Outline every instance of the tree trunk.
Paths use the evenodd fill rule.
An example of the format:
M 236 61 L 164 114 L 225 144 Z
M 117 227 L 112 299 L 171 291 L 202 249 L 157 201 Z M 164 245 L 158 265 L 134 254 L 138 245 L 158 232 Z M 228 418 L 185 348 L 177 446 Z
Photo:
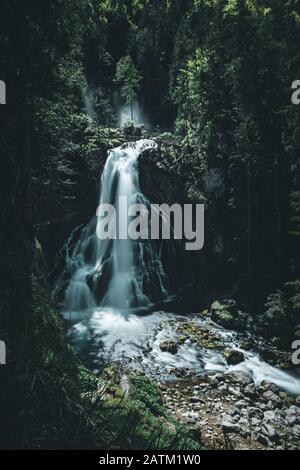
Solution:
M 134 122 L 133 111 L 133 102 L 131 99 L 131 118 L 132 122 Z
M 247 230 L 248 234 L 247 247 L 247 264 L 248 274 L 250 274 L 251 270 L 251 259 L 252 255 L 251 250 L 251 235 L 252 237 L 251 228 L 252 230 L 251 223 L 252 223 L 251 216 L 251 164 L 248 160 L 247 175 L 247 226 L 248 224 Z

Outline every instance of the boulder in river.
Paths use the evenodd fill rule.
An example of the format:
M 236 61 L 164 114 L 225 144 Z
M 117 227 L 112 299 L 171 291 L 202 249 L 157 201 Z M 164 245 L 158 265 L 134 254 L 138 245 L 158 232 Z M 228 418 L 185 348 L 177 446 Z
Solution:
M 245 360 L 244 354 L 240 351 L 232 349 L 227 349 L 224 354 L 227 362 L 230 365 L 236 365 L 240 363 Z
M 160 343 L 160 349 L 164 352 L 168 352 L 172 354 L 176 354 L 178 351 L 178 345 L 175 341 L 167 340 Z

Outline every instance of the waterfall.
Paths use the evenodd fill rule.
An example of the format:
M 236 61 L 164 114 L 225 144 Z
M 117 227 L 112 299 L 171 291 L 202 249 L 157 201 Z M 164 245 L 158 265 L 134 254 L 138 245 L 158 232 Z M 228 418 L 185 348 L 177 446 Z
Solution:
M 66 284 L 64 289 L 65 295 L 64 317 L 74 323 L 68 334 L 76 344 L 81 354 L 88 354 L 97 370 L 103 359 L 103 350 L 111 352 L 113 361 L 125 363 L 134 369 L 140 369 L 157 378 L 174 378 L 173 368 L 194 370 L 197 375 L 221 373 L 231 370 L 243 370 L 252 376 L 257 385 L 264 379 L 270 380 L 290 393 L 299 394 L 300 387 L 299 379 L 266 363 L 253 351 L 247 351 L 240 348 L 238 335 L 232 331 L 226 330 L 204 317 L 195 315 L 190 318 L 191 324 L 205 328 L 222 339 L 224 350 L 229 347 L 240 350 L 246 359 L 237 365 L 229 366 L 219 349 L 208 349 L 195 345 L 190 338 L 183 342 L 179 341 L 178 325 L 182 321 L 186 322 L 186 317 L 174 313 L 157 311 L 151 306 L 157 302 L 170 298 L 172 291 L 169 284 L 169 278 L 165 272 L 162 259 L 165 265 L 170 264 L 173 271 L 185 271 L 180 249 L 170 240 L 166 240 L 168 263 L 164 260 L 161 240 L 134 240 L 128 237 L 101 240 L 97 235 L 102 228 L 103 219 L 95 215 L 87 225 L 76 228 L 70 236 L 65 248 L 65 267 L 61 281 Z M 128 229 L 129 221 L 128 211 L 121 211 L 119 205 L 120 198 L 126 197 L 129 205 L 138 203 L 150 209 L 150 203 L 141 190 L 139 183 L 139 172 L 138 157 L 144 150 L 155 147 L 155 142 L 148 140 L 140 140 L 114 149 L 109 152 L 101 179 L 100 205 L 111 204 L 119 215 L 118 224 Z M 162 351 L 160 346 L 161 342 L 172 339 L 179 344 L 177 355 Z M 141 310 L 151 311 L 151 315 L 141 316 Z
M 73 233 L 68 244 L 71 248 L 67 250 L 66 267 L 71 276 L 65 292 L 65 311 L 80 311 L 93 308 L 97 306 L 123 309 L 137 307 L 147 307 L 156 301 L 166 299 L 170 294 L 168 278 L 164 271 L 161 259 L 161 245 L 152 240 L 133 240 L 128 237 L 123 239 L 118 236 L 114 239 L 101 239 L 97 237 L 98 230 L 102 229 L 103 219 L 95 216 L 81 231 L 79 238 L 74 245 Z M 100 205 L 107 204 L 113 205 L 120 218 L 119 223 L 127 228 L 129 223 L 129 218 L 127 212 L 122 212 L 119 206 L 120 197 L 126 197 L 128 204 L 141 204 L 146 207 L 150 207 L 150 203 L 142 193 L 139 185 L 138 158 L 142 151 L 156 146 L 154 141 L 143 139 L 133 143 L 129 143 L 114 149 L 109 152 L 101 180 Z

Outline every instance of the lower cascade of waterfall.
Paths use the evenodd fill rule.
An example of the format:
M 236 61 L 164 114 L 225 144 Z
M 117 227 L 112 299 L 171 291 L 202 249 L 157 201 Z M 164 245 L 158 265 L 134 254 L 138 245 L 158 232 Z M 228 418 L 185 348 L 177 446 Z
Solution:
M 300 394 L 300 379 L 292 374 L 272 366 L 262 360 L 256 352 L 240 349 L 236 333 L 222 328 L 198 315 L 181 316 L 177 314 L 156 310 L 152 308 L 155 303 L 170 298 L 172 291 L 162 260 L 162 244 L 154 240 L 111 239 L 101 240 L 96 235 L 102 220 L 95 216 L 86 226 L 75 229 L 69 238 L 65 248 L 66 252 L 65 267 L 58 287 L 64 289 L 64 318 L 72 323 L 68 334 L 81 354 L 90 357 L 94 370 L 101 368 L 104 353 L 110 352 L 112 362 L 121 362 L 129 368 L 141 370 L 150 375 L 161 380 L 174 378 L 174 369 L 186 368 L 195 370 L 197 375 L 215 373 L 233 369 L 243 370 L 249 373 L 258 385 L 264 379 L 271 380 L 290 393 Z M 114 149 L 110 151 L 102 174 L 100 204 L 111 204 L 118 210 L 119 196 L 126 196 L 129 203 L 140 203 L 147 207 L 151 204 L 142 193 L 139 185 L 138 158 L 143 150 L 153 148 L 156 144 L 150 140 L 141 140 Z M 176 355 L 160 350 L 160 342 L 167 340 L 178 340 L 177 327 L 184 319 L 206 327 L 222 337 L 225 346 L 242 350 L 246 360 L 235 366 L 229 366 L 220 351 L 211 349 L 207 350 L 196 345 L 188 340 L 179 346 Z M 182 270 L 180 256 L 170 249 L 174 261 L 180 265 L 175 270 Z M 129 221 L 126 213 L 121 214 L 121 221 L 126 227 Z

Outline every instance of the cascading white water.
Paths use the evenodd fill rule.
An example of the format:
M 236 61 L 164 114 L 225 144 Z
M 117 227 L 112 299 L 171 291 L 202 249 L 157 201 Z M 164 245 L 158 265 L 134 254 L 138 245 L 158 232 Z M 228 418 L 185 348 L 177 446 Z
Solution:
M 172 340 L 178 342 L 179 334 L 177 328 L 181 321 L 186 321 L 187 317 L 172 313 L 160 312 L 155 312 L 145 317 L 133 314 L 127 317 L 116 311 L 103 311 L 99 310 L 94 313 L 90 319 L 81 321 L 74 325 L 70 332 L 71 336 L 79 346 L 90 341 L 93 361 L 97 369 L 97 361 L 101 363 L 103 351 L 96 348 L 93 352 L 93 341 L 97 346 L 100 341 L 105 350 L 111 352 L 111 360 L 120 361 L 130 368 L 143 371 L 159 380 L 177 379 L 174 370 L 183 369 L 193 370 L 199 375 L 222 373 L 233 370 L 241 370 L 249 374 L 257 386 L 265 379 L 271 381 L 291 394 L 300 395 L 300 378 L 291 373 L 279 369 L 262 360 L 257 352 L 244 350 L 240 347 L 238 334 L 234 332 L 223 328 L 197 315 L 190 314 L 188 317 L 192 324 L 207 328 L 214 334 L 222 338 L 224 349 L 233 348 L 244 353 L 245 360 L 237 365 L 228 365 L 224 356 L 219 350 L 207 349 L 200 347 L 188 340 L 181 344 L 176 355 L 160 350 L 161 341 Z
M 168 280 L 163 268 L 158 247 L 151 240 L 143 241 L 134 241 L 127 236 L 123 240 L 118 236 L 114 239 L 99 239 L 96 234 L 103 223 L 103 218 L 94 219 L 83 229 L 71 255 L 67 259 L 67 267 L 72 276 L 65 293 L 65 307 L 67 311 L 82 311 L 96 306 L 120 308 L 142 307 L 151 304 L 153 300 L 164 299 L 168 296 Z M 119 223 L 128 228 L 129 221 L 128 214 L 122 212 L 119 206 L 120 197 L 126 197 L 129 205 L 139 203 L 149 207 L 150 203 L 141 192 L 139 185 L 138 164 L 138 157 L 143 150 L 153 148 L 156 144 L 150 140 L 143 139 L 114 149 L 110 151 L 102 176 L 101 185 L 100 205 L 111 204 L 120 218 Z
M 181 345 L 176 355 L 160 351 L 160 341 L 176 337 L 176 325 L 179 315 L 162 312 L 155 312 L 143 318 L 131 310 L 128 316 L 126 310 L 132 307 L 146 307 L 157 300 L 165 299 L 170 293 L 167 276 L 164 271 L 161 259 L 160 246 L 151 241 L 134 241 L 129 238 L 124 239 L 100 240 L 96 235 L 99 224 L 104 223 L 95 216 L 85 227 L 76 229 L 71 235 L 66 246 L 66 268 L 62 276 L 63 280 L 70 276 L 65 293 L 65 317 L 75 323 L 69 332 L 77 344 L 88 344 L 95 361 L 101 361 L 102 350 L 98 351 L 100 343 L 106 350 L 113 351 L 113 360 L 122 360 L 136 368 L 141 368 L 149 373 L 162 378 L 168 376 L 168 369 L 185 367 L 195 369 L 199 374 L 238 369 L 248 371 L 257 383 L 266 378 L 276 383 L 285 390 L 295 394 L 300 394 L 300 383 L 299 379 L 262 361 L 256 353 L 243 350 L 246 360 L 236 366 L 228 366 L 220 352 L 196 347 L 188 341 Z M 126 196 L 129 203 L 141 203 L 148 207 L 150 203 L 141 192 L 139 185 L 138 164 L 138 157 L 142 151 L 155 146 L 155 142 L 148 140 L 142 140 L 110 150 L 101 180 L 100 204 L 112 204 L 118 213 L 119 196 Z M 228 345 L 240 349 L 233 332 L 225 330 L 210 322 L 206 327 L 223 336 Z M 121 223 L 127 227 L 129 223 L 127 213 L 121 213 Z M 207 322 L 196 317 L 195 322 L 205 326 Z M 163 320 L 173 320 L 163 327 Z M 95 342 L 97 351 L 92 351 Z

